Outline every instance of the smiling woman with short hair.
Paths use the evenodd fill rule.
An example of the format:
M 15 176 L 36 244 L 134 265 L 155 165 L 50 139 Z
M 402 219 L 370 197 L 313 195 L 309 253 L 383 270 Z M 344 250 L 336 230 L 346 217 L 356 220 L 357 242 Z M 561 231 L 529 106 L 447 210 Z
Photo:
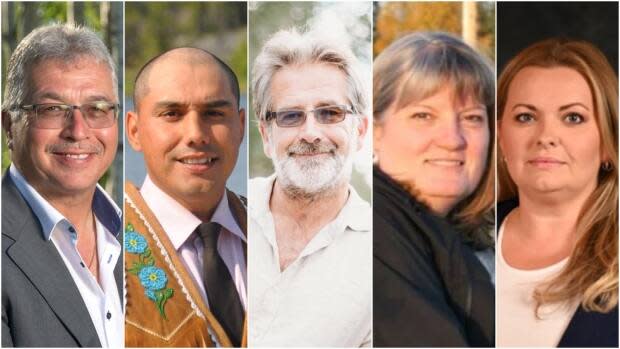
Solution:
M 378 56 L 374 63 L 374 196 L 374 309 L 374 347 L 414 346 L 433 347 L 494 346 L 494 295 L 493 278 L 494 258 L 493 219 L 494 187 L 494 73 L 488 61 L 459 39 L 447 34 L 430 32 L 407 35 L 395 42 Z

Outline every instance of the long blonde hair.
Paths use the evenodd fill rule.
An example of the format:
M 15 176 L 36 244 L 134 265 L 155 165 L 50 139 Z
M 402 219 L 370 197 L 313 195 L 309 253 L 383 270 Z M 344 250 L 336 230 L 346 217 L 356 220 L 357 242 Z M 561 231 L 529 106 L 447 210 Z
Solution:
M 395 41 L 376 58 L 373 65 L 373 113 L 375 126 L 380 126 L 384 120 L 384 113 L 394 102 L 401 107 L 412 101 L 423 99 L 435 93 L 447 84 L 453 84 L 458 94 L 462 96 L 472 95 L 485 105 L 487 111 L 490 143 L 487 153 L 485 170 L 475 191 L 457 205 L 450 213 L 450 217 L 464 237 L 477 248 L 487 248 L 494 245 L 493 228 L 493 209 L 495 201 L 495 149 L 494 145 L 495 123 L 495 76 L 489 60 L 459 39 L 449 34 L 438 32 L 419 32 L 407 35 Z M 415 189 L 407 188 L 411 193 Z
M 579 215 L 576 228 L 578 240 L 563 271 L 553 279 L 539 286 L 533 294 L 538 308 L 544 304 L 568 301 L 579 299 L 587 311 L 608 312 L 618 304 L 618 132 L 618 78 L 604 55 L 594 46 L 588 42 L 553 39 L 549 39 L 534 44 L 522 51 L 508 63 L 499 78 L 497 95 L 498 119 L 502 116 L 506 103 L 511 82 L 520 70 L 528 66 L 543 67 L 565 67 L 573 69 L 579 73 L 586 79 L 594 98 L 596 119 L 601 137 L 601 144 L 611 168 L 599 168 L 597 187 L 587 200 Z M 510 177 L 505 163 L 498 161 L 499 201 L 518 197 L 517 187 Z M 501 149 L 498 149 L 498 157 L 502 158 Z

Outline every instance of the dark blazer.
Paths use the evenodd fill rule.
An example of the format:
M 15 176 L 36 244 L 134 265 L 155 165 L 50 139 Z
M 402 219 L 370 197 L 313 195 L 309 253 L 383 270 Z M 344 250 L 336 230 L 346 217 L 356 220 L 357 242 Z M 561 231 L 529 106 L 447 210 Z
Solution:
M 618 347 L 618 306 L 608 313 L 588 312 L 580 305 L 571 320 L 557 347 Z M 514 199 L 498 203 L 497 212 L 497 226 L 499 227 L 509 212 L 518 206 L 518 200 Z
M 101 347 L 99 339 L 84 302 L 75 284 L 60 255 L 53 243 L 44 239 L 39 221 L 12 181 L 7 171 L 2 180 L 2 331 L 2 347 Z M 122 256 L 118 261 L 114 271 L 119 293 L 122 298 Z
M 463 241 L 462 236 L 446 221 L 432 214 L 397 184 L 376 168 L 374 172 L 373 229 L 373 327 L 375 347 L 464 347 L 469 346 L 494 347 L 495 292 L 488 273 L 474 254 L 473 249 Z

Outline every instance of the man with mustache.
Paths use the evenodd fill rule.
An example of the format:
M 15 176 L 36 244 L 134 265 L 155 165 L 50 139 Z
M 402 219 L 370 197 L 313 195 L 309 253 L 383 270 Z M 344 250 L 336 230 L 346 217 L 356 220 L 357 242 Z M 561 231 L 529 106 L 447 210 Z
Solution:
M 122 272 L 121 244 L 118 240 L 122 222 L 120 210 L 97 183 L 111 164 L 116 154 L 118 135 L 117 119 L 119 110 L 115 64 L 103 42 L 89 29 L 66 25 L 51 25 L 35 29 L 18 44 L 9 61 L 2 112 L 2 122 L 12 163 L 2 180 L 2 347 L 121 347 L 123 343 Z
M 125 185 L 126 297 L 126 345 L 132 347 L 191 347 L 244 345 L 243 332 L 246 302 L 246 213 L 244 200 L 224 187 L 236 163 L 245 128 L 245 111 L 239 107 L 240 92 L 237 78 L 232 70 L 215 55 L 198 48 L 178 48 L 166 52 L 150 60 L 137 75 L 134 92 L 135 111 L 127 113 L 126 128 L 131 147 L 144 154 L 147 176 L 139 191 L 131 182 Z
M 252 288 L 250 294 L 249 345 L 276 347 L 292 346 L 315 347 L 321 346 L 342 347 L 371 346 L 371 269 L 372 251 L 370 227 L 371 210 L 367 202 L 363 201 L 349 183 L 351 175 L 354 155 L 361 147 L 367 128 L 366 108 L 368 95 L 356 70 L 356 59 L 349 47 L 317 32 L 309 31 L 301 34 L 294 30 L 277 32 L 264 46 L 254 62 L 252 83 L 255 109 L 265 154 L 274 162 L 275 174 L 267 178 L 250 179 L 249 212 L 251 231 L 249 245 L 250 284 Z

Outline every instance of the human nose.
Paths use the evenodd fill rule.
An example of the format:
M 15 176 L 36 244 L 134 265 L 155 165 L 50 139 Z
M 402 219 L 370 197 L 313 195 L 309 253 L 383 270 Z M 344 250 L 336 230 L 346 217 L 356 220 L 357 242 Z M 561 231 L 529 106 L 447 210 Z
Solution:
M 322 133 L 321 128 L 322 127 L 317 121 L 313 113 L 314 112 L 306 111 L 306 119 L 304 123 L 300 127 L 299 134 L 300 138 L 304 140 L 309 143 L 316 143 L 320 142 Z
M 466 147 L 466 142 L 463 131 L 457 116 L 453 119 L 448 120 L 439 126 L 442 129 L 438 133 L 437 143 L 442 147 L 449 150 L 460 150 Z
M 552 120 L 549 120 L 549 118 L 541 118 L 541 120 L 538 124 L 538 130 L 536 140 L 536 145 L 544 148 L 557 146 L 559 143 L 559 139 L 556 133 L 556 127 L 552 124 Z
M 70 110 L 68 115 L 65 119 L 65 125 L 61 133 L 61 137 L 70 140 L 77 141 L 85 139 L 89 137 L 90 128 L 86 121 L 83 113 L 79 108 L 75 108 Z
M 191 111 L 184 117 L 183 129 L 188 145 L 200 145 L 209 143 L 209 138 L 205 130 L 205 126 L 204 122 L 197 111 Z

